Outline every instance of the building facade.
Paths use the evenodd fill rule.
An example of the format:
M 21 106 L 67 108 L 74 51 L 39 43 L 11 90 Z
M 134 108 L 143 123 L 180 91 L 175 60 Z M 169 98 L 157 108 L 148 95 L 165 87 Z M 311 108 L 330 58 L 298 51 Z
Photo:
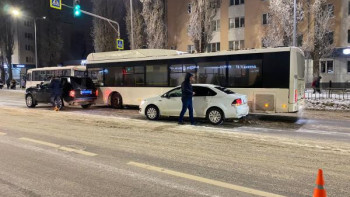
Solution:
M 14 51 L 12 57 L 12 70 L 13 78 L 19 82 L 22 80 L 26 73 L 27 69 L 35 68 L 35 44 L 34 25 L 34 21 L 30 19 L 15 19 L 14 24 Z
M 266 30 L 269 25 L 269 0 L 221 0 L 220 8 L 217 9 L 217 13 L 213 20 L 214 27 L 213 38 L 207 48 L 207 52 L 260 48 L 264 47 L 263 42 Z M 344 55 L 339 52 L 350 45 L 350 0 L 328 0 L 327 6 L 331 6 L 334 11 L 334 28 L 329 30 L 332 39 L 336 48 L 336 52 L 320 61 L 320 74 L 322 77 L 322 84 L 326 88 L 331 80 L 333 87 L 343 87 L 350 83 L 350 55 Z M 188 35 L 188 22 L 190 18 L 191 8 L 191 0 L 167 0 L 167 7 L 168 43 L 169 48 L 190 52 L 194 52 L 194 45 L 191 39 Z M 298 24 L 298 42 L 300 46 L 303 38 L 303 32 L 313 31 L 308 24 L 307 17 Z M 306 70 L 307 77 L 306 84 L 312 83 L 312 63 L 308 63 Z M 302 0 L 311 2 L 314 0 Z

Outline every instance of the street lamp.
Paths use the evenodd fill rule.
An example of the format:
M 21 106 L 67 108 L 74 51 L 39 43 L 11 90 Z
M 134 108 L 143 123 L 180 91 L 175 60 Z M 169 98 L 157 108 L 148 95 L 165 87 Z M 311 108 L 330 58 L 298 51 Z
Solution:
M 34 19 L 34 23 L 35 37 L 35 63 L 37 69 L 38 67 L 38 60 L 37 45 L 37 31 L 36 20 L 45 20 L 46 18 L 46 16 L 42 16 L 44 17 L 36 17 L 32 19 Z
M 32 18 L 34 22 L 34 29 L 35 33 L 34 31 L 35 37 L 35 63 L 37 69 L 38 66 L 38 62 L 37 45 L 37 30 L 36 21 L 39 20 L 45 20 L 46 18 L 46 16 L 40 17 L 34 17 L 26 16 L 24 17 Z M 16 17 L 16 18 L 21 16 L 22 14 L 20 10 L 16 8 L 11 8 L 13 9 L 9 12 L 15 17 Z

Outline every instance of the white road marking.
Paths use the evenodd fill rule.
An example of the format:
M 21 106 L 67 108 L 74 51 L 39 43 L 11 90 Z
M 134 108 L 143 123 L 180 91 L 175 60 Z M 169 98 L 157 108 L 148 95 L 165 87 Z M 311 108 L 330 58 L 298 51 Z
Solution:
M 0 136 L 6 135 L 6 133 L 0 132 Z
M 279 195 L 262 191 L 250 188 L 240 186 L 232 184 L 214 180 L 209 179 L 184 173 L 179 172 L 166 169 L 141 163 L 133 162 L 131 161 L 126 164 L 130 165 L 158 172 L 170 175 L 187 179 L 196 181 L 213 185 L 233 190 L 242 192 L 259 196 L 270 197 L 285 197 L 280 195 Z
M 78 153 L 76 154 L 81 154 L 87 156 L 96 156 L 97 154 L 81 150 L 79 150 L 63 146 L 61 146 L 57 144 L 52 143 L 38 140 L 27 138 L 20 138 L 20 140 L 28 141 L 31 142 L 47 146 L 59 149 L 64 151 Z

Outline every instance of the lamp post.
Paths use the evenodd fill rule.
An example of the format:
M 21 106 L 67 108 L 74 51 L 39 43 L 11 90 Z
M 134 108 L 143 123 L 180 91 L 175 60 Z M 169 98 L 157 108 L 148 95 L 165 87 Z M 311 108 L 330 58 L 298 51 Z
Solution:
M 131 49 L 134 49 L 134 45 L 133 32 L 134 34 L 133 29 L 133 9 L 132 0 L 130 0 L 130 9 L 131 17 L 130 22 L 131 20 Z
M 293 46 L 296 46 L 297 42 L 296 44 L 296 33 L 297 35 L 296 31 L 297 27 L 296 26 L 296 21 L 297 23 L 296 19 L 296 15 L 297 9 L 296 0 L 294 0 L 294 10 L 293 25 Z
M 36 17 L 32 20 L 34 20 L 34 28 L 35 34 L 34 32 L 35 36 L 35 63 L 37 69 L 38 67 L 38 59 L 37 44 L 37 28 L 36 21 L 42 19 L 40 20 L 44 20 L 46 19 L 45 15 L 44 17 Z

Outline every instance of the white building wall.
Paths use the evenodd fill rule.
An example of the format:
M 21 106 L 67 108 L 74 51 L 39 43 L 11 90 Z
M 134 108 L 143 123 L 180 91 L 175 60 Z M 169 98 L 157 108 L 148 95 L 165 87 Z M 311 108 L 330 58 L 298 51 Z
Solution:
M 245 17 L 245 4 L 240 4 L 242 5 L 237 5 L 229 6 L 229 14 L 228 16 L 230 20 L 230 18 L 241 17 Z M 233 28 L 229 29 L 229 33 L 228 38 L 229 41 L 244 40 L 245 38 L 244 33 L 245 29 L 244 27 L 242 28 Z M 229 25 L 228 23 L 227 25 Z

